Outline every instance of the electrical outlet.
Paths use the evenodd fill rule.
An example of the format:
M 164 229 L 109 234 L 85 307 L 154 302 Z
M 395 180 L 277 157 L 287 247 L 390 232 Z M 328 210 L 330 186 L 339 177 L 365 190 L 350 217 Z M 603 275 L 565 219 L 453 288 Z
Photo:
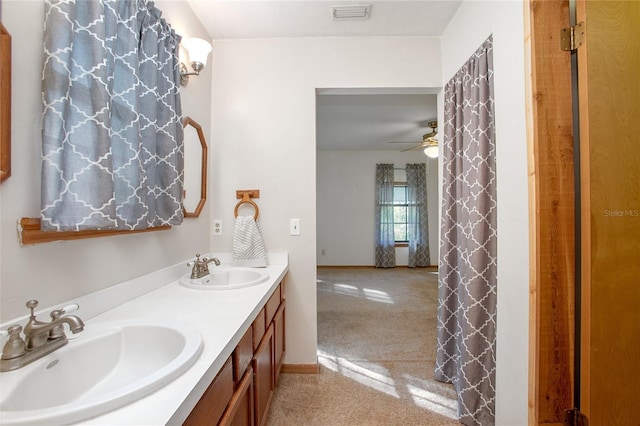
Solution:
M 222 235 L 222 230 L 223 232 L 222 225 L 222 221 L 220 220 L 214 220 L 213 227 L 213 234 L 214 236 L 218 236 Z
M 300 219 L 292 219 L 294 218 L 290 219 L 290 235 L 295 236 L 299 236 L 301 232 L 300 229 Z

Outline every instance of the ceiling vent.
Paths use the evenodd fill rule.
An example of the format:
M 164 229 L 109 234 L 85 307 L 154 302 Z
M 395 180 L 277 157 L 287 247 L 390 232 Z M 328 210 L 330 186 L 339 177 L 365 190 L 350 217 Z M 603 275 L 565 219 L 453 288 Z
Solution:
M 332 14 L 333 20 L 337 21 L 346 20 L 363 20 L 368 19 L 370 14 L 371 4 L 352 4 L 350 5 L 344 5 L 332 6 Z

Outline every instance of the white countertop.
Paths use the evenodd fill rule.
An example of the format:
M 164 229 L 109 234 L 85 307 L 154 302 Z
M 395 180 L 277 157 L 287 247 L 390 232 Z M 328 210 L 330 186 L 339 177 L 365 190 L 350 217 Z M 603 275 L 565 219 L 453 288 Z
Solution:
M 165 320 L 174 319 L 190 323 L 200 330 L 203 341 L 203 349 L 201 355 L 189 369 L 171 383 L 149 395 L 121 408 L 79 423 L 83 425 L 181 425 L 215 376 L 231 354 L 233 350 L 288 270 L 288 254 L 269 254 L 269 266 L 260 269 L 269 272 L 269 280 L 256 286 L 231 290 L 195 290 L 180 286 L 176 278 L 186 273 L 184 263 L 167 269 L 152 279 L 143 277 L 103 291 L 79 300 L 80 308 L 75 314 L 84 319 L 86 324 L 112 320 L 161 318 Z M 211 254 L 220 259 L 224 266 L 231 266 L 230 254 Z M 121 299 L 128 301 L 109 308 L 103 303 L 113 303 Z M 166 281 L 158 287 L 157 279 L 172 277 L 172 282 Z M 73 343 L 72 335 L 69 344 Z

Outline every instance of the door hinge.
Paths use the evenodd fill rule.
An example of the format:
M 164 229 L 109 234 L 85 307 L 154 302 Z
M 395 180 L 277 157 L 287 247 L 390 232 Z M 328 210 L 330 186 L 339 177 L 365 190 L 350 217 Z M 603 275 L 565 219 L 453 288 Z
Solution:
M 581 22 L 576 25 L 567 27 L 561 29 L 561 35 L 560 40 L 561 50 L 566 51 L 574 51 L 583 44 L 585 33 L 585 22 Z
M 566 410 L 564 411 L 563 426 L 588 426 L 588 418 L 576 408 L 572 409 Z

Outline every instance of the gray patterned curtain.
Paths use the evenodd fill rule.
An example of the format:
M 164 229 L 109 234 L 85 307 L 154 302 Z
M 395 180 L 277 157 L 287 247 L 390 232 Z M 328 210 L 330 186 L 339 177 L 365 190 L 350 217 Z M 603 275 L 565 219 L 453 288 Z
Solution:
M 408 204 L 407 212 L 408 218 L 407 217 L 408 228 L 407 232 L 408 240 L 408 267 L 422 267 L 429 266 L 430 262 L 428 225 L 427 199 L 426 176 L 426 167 L 424 163 L 417 164 L 406 164 L 407 194 Z
M 458 396 L 458 414 L 462 423 L 468 425 L 490 425 L 495 423 L 496 314 L 497 280 L 496 176 L 493 102 L 493 76 L 492 37 L 489 37 L 452 79 L 445 85 L 443 164 L 443 190 L 439 279 L 439 296 L 437 346 L 435 378 L 441 381 L 453 383 Z
M 375 266 L 383 268 L 395 267 L 396 263 L 395 258 L 394 214 L 393 203 L 394 173 L 394 164 L 376 164 L 376 171 L 375 192 L 376 190 L 375 203 Z
M 120 229 L 133 230 L 162 225 L 173 225 L 182 223 L 183 137 L 179 91 L 179 66 L 178 51 L 180 38 L 161 17 L 161 12 L 148 1 L 103 0 L 99 1 L 69 0 L 46 0 L 45 6 L 43 89 L 43 138 L 41 227 L 47 230 Z

